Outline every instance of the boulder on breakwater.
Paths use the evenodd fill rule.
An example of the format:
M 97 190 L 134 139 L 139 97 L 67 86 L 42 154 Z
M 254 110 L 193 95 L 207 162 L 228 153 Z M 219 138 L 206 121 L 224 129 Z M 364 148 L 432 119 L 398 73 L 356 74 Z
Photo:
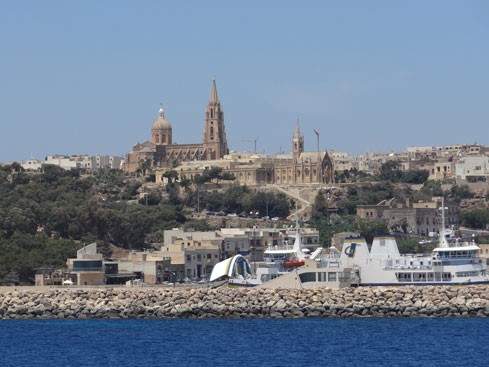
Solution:
M 318 318 L 331 317 L 489 317 L 489 287 L 473 285 L 461 287 L 444 286 L 402 287 L 370 287 L 331 289 L 288 290 L 208 288 L 167 288 L 163 287 L 133 288 L 63 288 L 8 290 L 0 291 L 0 319 L 67 318 L 295 318 L 314 317 Z

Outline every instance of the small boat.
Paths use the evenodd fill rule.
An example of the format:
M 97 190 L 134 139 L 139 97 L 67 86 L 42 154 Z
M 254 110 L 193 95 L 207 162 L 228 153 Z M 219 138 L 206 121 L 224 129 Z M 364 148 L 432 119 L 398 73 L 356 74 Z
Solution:
M 305 262 L 304 260 L 298 261 L 300 260 L 294 259 L 284 262 L 284 267 L 289 268 L 294 268 L 304 266 Z

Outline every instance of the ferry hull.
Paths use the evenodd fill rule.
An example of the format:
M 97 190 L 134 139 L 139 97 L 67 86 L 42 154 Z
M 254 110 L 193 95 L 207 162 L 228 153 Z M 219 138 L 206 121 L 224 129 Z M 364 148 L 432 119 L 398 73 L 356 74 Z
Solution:
M 257 286 L 257 284 L 244 283 L 240 283 L 228 282 L 228 288 L 251 288 Z
M 482 285 L 486 284 L 489 285 L 489 280 L 481 280 L 483 281 L 460 282 L 426 282 L 398 283 L 392 282 L 394 283 L 360 283 L 359 286 L 364 287 L 364 286 L 368 287 L 381 286 L 387 287 L 398 286 L 457 286 L 478 285 Z

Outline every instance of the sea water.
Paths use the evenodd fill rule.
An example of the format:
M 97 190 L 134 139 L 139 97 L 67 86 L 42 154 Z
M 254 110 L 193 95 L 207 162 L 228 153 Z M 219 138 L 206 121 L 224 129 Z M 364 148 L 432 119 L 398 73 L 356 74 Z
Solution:
M 197 320 L 189 319 L 165 320 L 0 320 L 0 367 L 21 366 L 224 366 L 254 366 L 280 367 L 287 366 L 424 366 L 489 366 L 489 319 L 450 318 L 444 319 L 388 318 L 370 319 L 213 319 Z

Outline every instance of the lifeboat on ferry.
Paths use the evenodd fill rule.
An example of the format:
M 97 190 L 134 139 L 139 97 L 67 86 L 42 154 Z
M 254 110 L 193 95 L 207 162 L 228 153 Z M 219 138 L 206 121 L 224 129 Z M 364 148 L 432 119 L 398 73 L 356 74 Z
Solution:
M 285 262 L 283 263 L 284 267 L 300 267 L 304 265 L 305 264 L 304 260 L 298 261 L 300 260 L 293 259 Z

